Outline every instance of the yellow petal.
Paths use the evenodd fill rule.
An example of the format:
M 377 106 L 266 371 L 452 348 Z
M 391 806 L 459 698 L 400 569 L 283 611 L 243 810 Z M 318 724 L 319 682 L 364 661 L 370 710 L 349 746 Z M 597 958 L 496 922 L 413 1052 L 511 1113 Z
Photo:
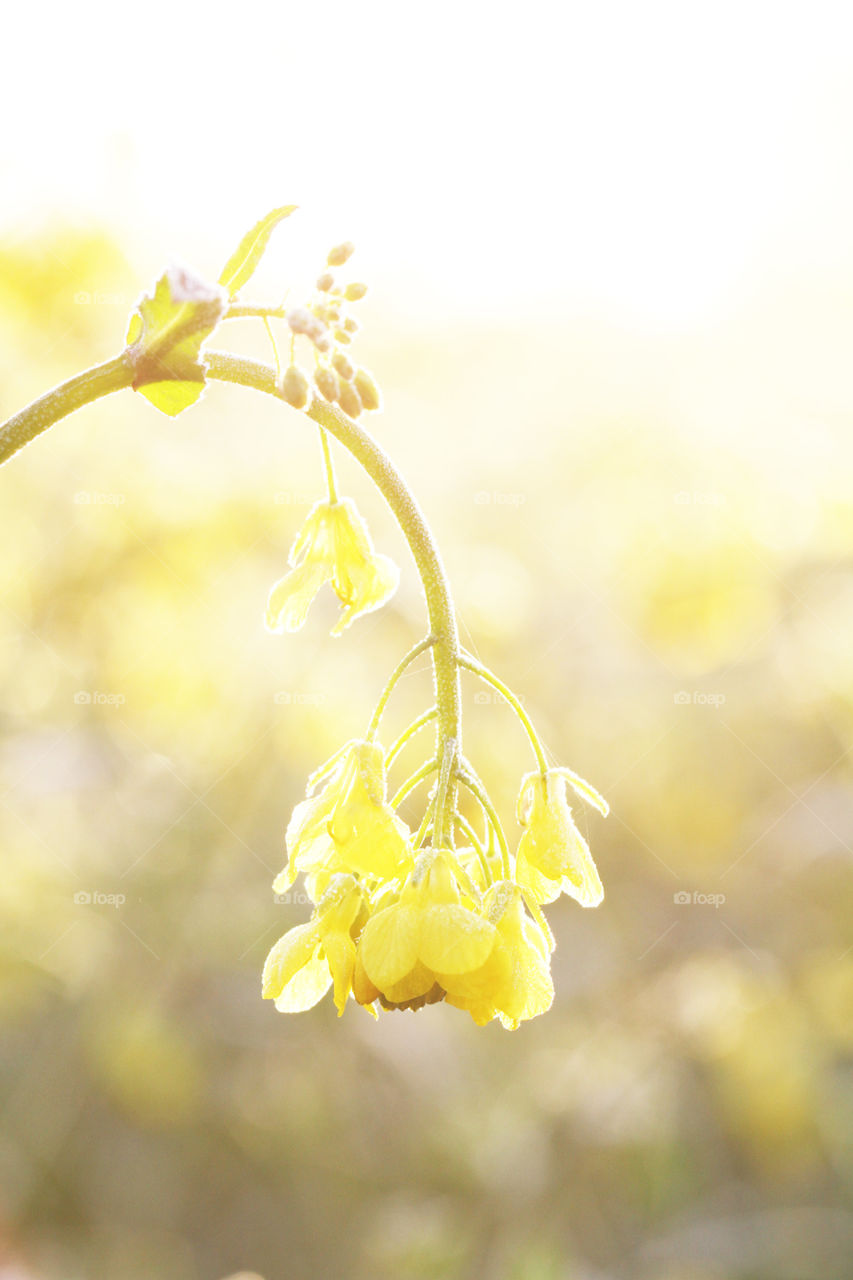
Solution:
M 573 851 L 573 855 L 566 867 L 562 886 L 564 891 L 579 902 L 581 906 L 589 908 L 597 907 L 603 899 L 604 892 L 601 880 L 586 841 L 577 832 L 577 839 Z
M 308 923 L 291 929 L 274 944 L 265 961 L 262 983 L 262 993 L 264 998 L 274 998 L 280 995 L 283 988 L 289 983 L 296 972 L 310 961 L 317 945 L 318 938 L 316 929 L 312 924 Z
M 429 907 L 422 912 L 422 923 L 419 950 L 420 959 L 433 971 L 451 974 L 460 974 L 477 968 L 485 962 L 494 944 L 496 933 L 493 925 L 473 912 L 454 904 Z
M 359 954 L 368 977 L 381 992 L 399 981 L 414 968 L 418 959 L 419 921 L 417 911 L 411 907 L 395 904 L 380 911 L 368 921 L 362 933 L 359 944 Z
M 352 987 L 356 952 L 355 945 L 348 934 L 338 931 L 326 934 L 323 939 L 323 947 L 334 986 L 334 999 L 340 1017 L 343 1013 Z
M 377 1000 L 380 994 L 379 989 L 371 982 L 365 970 L 361 956 L 357 951 L 352 984 L 354 997 L 361 1006 L 369 1007 Z
M 315 954 L 304 967 L 297 972 L 275 1001 L 275 1006 L 278 1011 L 292 1013 L 305 1011 L 315 1006 L 327 992 L 332 983 L 332 979 L 328 963 L 321 955 Z
M 382 990 L 382 994 L 389 1003 L 405 1003 L 409 1001 L 426 995 L 433 987 L 435 983 L 435 976 L 426 966 L 418 962 L 411 971 L 399 981 Z
M 276 634 L 299 631 L 305 623 L 309 609 L 320 589 L 327 580 L 329 575 L 325 566 L 308 562 L 292 570 L 273 586 L 268 600 L 265 624 L 267 629 Z

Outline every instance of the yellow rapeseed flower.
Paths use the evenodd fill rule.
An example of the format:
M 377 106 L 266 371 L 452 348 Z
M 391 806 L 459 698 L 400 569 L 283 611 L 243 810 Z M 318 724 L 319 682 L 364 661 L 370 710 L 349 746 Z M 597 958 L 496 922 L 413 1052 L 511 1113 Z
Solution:
M 334 999 L 340 1017 L 351 991 L 356 951 L 352 933 L 363 913 L 364 901 L 354 877 L 338 874 L 331 881 L 310 922 L 291 929 L 277 941 L 269 953 L 264 967 L 262 993 L 264 998 L 273 999 L 280 1012 L 300 1012 L 312 1008 L 334 985 Z
M 319 794 L 297 804 L 285 833 L 289 862 L 272 885 L 276 893 L 289 889 L 299 873 L 306 873 L 308 893 L 316 900 L 334 873 L 345 872 L 388 881 L 406 877 L 413 865 L 409 830 L 386 801 L 386 784 L 383 748 L 377 743 L 358 740 L 347 745 L 330 770 L 331 776 Z M 320 769 L 321 779 L 326 770 Z
M 380 910 L 367 921 L 359 941 L 353 986 L 355 998 L 365 1005 L 379 997 L 386 1008 L 414 1007 L 443 998 L 444 986 L 438 975 L 455 977 L 479 969 L 486 961 L 497 939 L 497 928 L 471 906 L 464 904 L 454 873 L 454 855 L 446 850 L 426 850 L 418 856 L 413 870 L 396 902 Z
M 518 819 L 525 828 L 518 847 L 516 863 L 516 881 L 535 903 L 552 903 L 563 891 L 586 907 L 598 907 L 604 896 L 602 883 L 586 842 L 574 823 L 566 792 L 567 781 L 561 772 L 549 770 L 544 777 L 539 773 L 530 774 L 523 780 L 518 802 Z
M 447 1002 L 469 1013 L 477 1025 L 482 1025 L 497 1017 L 507 1029 L 517 1029 L 520 1023 L 546 1012 L 551 1007 L 554 991 L 550 971 L 551 942 L 541 927 L 527 913 L 520 888 L 511 882 L 504 880 L 496 883 L 487 892 L 483 906 L 484 917 L 496 928 L 496 941 L 488 957 L 479 968 L 460 974 L 436 973 L 436 979 L 445 990 Z
M 340 635 L 359 614 L 375 610 L 387 601 L 397 588 L 399 569 L 388 557 L 375 552 L 368 530 L 351 499 L 345 498 L 335 502 L 319 502 L 312 508 L 289 553 L 290 572 L 274 585 L 269 596 L 266 617 L 266 628 L 276 633 L 297 631 L 305 624 L 309 607 L 325 582 L 330 582 L 344 608 L 331 634 Z

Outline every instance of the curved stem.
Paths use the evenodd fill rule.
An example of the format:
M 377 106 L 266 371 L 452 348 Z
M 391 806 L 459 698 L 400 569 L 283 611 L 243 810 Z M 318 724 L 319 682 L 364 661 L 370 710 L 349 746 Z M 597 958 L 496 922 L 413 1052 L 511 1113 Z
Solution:
M 315 399 L 305 412 L 349 450 L 383 494 L 409 543 L 423 586 L 434 642 L 432 649 L 437 720 L 437 754 L 440 759 L 445 744 L 452 739 L 461 744 L 461 710 L 458 629 L 446 575 L 429 526 L 401 475 L 375 440 L 334 405 Z M 87 403 L 133 384 L 134 371 L 128 351 L 113 360 L 74 377 L 32 403 L 0 428 L 0 464 L 54 423 Z M 274 369 L 255 361 L 215 351 L 207 354 L 209 377 L 246 386 L 277 397 Z M 455 783 L 452 778 L 444 796 L 445 816 L 437 815 L 439 826 L 449 819 L 455 805 Z M 276 308 L 243 308 L 229 307 L 229 314 L 276 314 Z
M 366 735 L 367 739 L 372 739 L 376 734 L 383 713 L 389 699 L 400 678 L 411 663 L 426 649 L 434 643 L 434 636 L 428 636 L 414 646 L 409 651 L 398 664 L 389 678 L 373 713 Z M 390 756 L 385 765 L 390 763 Z
M 434 642 L 432 648 L 437 719 L 437 751 L 439 756 L 444 743 L 451 739 L 461 742 L 461 705 L 459 675 L 459 643 L 455 614 L 444 568 L 430 529 L 419 507 L 401 476 L 379 445 L 368 433 L 333 404 L 315 399 L 305 412 L 349 450 L 381 491 L 407 539 L 422 581 Z M 264 393 L 276 395 L 274 374 L 271 368 L 252 360 L 218 352 L 208 352 L 208 376 L 218 380 L 249 386 Z M 445 799 L 448 819 L 455 803 L 455 787 L 451 781 Z
M 527 733 L 536 756 L 541 775 L 545 777 L 548 771 L 548 767 L 541 741 L 530 719 L 519 700 L 509 687 L 480 662 L 469 655 L 463 654 L 458 658 L 459 666 L 472 672 L 496 689 L 512 708 Z
M 27 444 L 61 418 L 108 394 L 131 386 L 134 378 L 134 370 L 125 352 L 119 357 L 83 372 L 48 392 L 8 420 L 0 429 L 0 464 L 6 461 Z
M 453 813 L 453 821 L 469 839 L 479 861 L 484 877 L 484 886 L 488 887 L 494 880 L 486 856 L 484 847 L 472 826 L 458 810 Z
M 401 733 L 387 753 L 385 758 L 386 770 L 390 767 L 396 757 L 410 739 L 423 727 L 438 715 L 437 708 L 433 707 L 418 717 Z
M 270 317 L 283 318 L 287 315 L 287 308 L 283 305 L 269 305 L 234 302 L 230 304 L 222 319 L 257 317 L 264 318 Z
M 438 768 L 439 761 L 435 758 L 427 762 L 403 783 L 389 804 L 395 810 L 409 794 L 426 778 Z
M 465 768 L 459 768 L 456 774 L 458 779 L 476 798 L 482 806 L 493 828 L 498 841 L 501 853 L 503 875 L 505 879 L 511 879 L 510 855 L 507 840 L 498 815 L 485 790 L 475 778 Z
M 323 452 L 325 470 L 330 504 L 335 505 L 338 500 L 335 473 L 327 434 L 325 430 L 321 427 L 319 431 Z

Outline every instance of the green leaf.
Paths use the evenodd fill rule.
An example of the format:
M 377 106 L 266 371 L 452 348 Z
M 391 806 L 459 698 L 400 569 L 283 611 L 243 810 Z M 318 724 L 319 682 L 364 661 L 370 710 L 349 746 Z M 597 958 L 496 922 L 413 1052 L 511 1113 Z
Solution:
M 207 283 L 185 268 L 173 266 L 156 283 L 153 294 L 144 295 L 130 319 L 127 342 L 135 373 L 133 388 L 140 391 L 154 406 L 170 416 L 176 416 L 200 397 L 205 385 L 206 365 L 201 354 L 201 346 L 219 322 L 227 307 L 227 296 L 221 287 Z
M 267 246 L 273 230 L 283 220 L 296 210 L 296 204 L 275 209 L 258 222 L 243 238 L 234 254 L 230 257 L 219 279 L 219 283 L 228 291 L 229 297 L 233 299 L 238 292 L 248 281 L 256 269 Z

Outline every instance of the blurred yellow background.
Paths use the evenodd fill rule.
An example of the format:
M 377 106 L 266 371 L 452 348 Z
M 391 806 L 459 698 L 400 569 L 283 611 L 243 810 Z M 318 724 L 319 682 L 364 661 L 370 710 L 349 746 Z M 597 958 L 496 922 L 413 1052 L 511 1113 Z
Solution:
M 850 49 L 841 5 L 551 6 L 255 5 L 217 17 L 155 4 L 129 36 L 97 37 L 112 10 L 92 4 L 54 15 L 50 47 L 8 69 L 0 274 L 0 417 L 121 346 L 132 304 L 174 254 L 214 278 L 244 230 L 272 205 L 299 200 L 246 297 L 300 296 L 333 241 L 357 240 L 356 274 L 371 283 L 355 353 L 380 379 L 387 407 L 370 425 L 412 484 L 443 548 L 467 642 L 522 695 L 554 756 L 602 789 L 614 812 L 585 826 L 607 889 L 598 912 L 554 906 L 556 1006 L 513 1035 L 442 1006 L 374 1021 L 353 1005 L 339 1023 L 331 1003 L 287 1019 L 259 1000 L 259 970 L 271 942 L 308 909 L 271 899 L 287 819 L 310 770 L 363 728 L 391 666 L 424 629 L 418 582 L 398 529 L 352 463 L 341 458 L 342 482 L 405 574 L 392 604 L 330 640 L 336 608 L 324 597 L 299 636 L 281 640 L 261 628 L 266 594 L 323 479 L 314 432 L 302 416 L 241 388 L 217 386 L 174 422 L 126 391 L 66 419 L 0 472 L 4 553 L 0 561 L 0 1276 L 41 1280 L 215 1280 L 244 1268 L 262 1276 L 519 1280 L 845 1280 L 853 1275 L 853 812 L 850 759 L 853 724 L 853 290 Z M 466 743 L 509 823 L 528 748 L 511 715 L 465 684 Z M 424 665 L 395 694 L 388 727 L 401 730 L 428 696 Z M 269 359 L 261 324 L 227 325 L 213 343 Z

